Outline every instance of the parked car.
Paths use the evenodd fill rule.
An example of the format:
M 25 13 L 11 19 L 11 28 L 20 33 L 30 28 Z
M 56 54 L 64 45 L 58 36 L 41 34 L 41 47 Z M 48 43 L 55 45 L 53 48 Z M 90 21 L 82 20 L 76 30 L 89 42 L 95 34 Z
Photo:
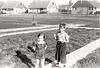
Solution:
M 100 9 L 96 9 L 96 11 L 94 13 L 95 15 L 100 14 Z
M 41 9 L 40 14 L 47 14 L 47 11 L 46 10 L 42 10 Z
M 60 11 L 64 14 L 71 14 L 71 10 L 62 10 Z
M 6 14 L 6 12 L 0 11 L 0 14 Z
M 100 11 L 97 11 L 93 14 L 100 14 Z

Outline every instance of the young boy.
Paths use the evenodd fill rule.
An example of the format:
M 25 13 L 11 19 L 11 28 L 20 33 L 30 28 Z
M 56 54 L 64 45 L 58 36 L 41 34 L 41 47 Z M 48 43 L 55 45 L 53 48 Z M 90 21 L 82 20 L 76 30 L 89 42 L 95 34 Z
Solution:
M 54 33 L 54 38 L 55 38 L 57 42 L 56 49 L 55 59 L 56 59 L 58 63 L 62 68 L 65 67 L 66 67 L 66 43 L 70 42 L 69 41 L 69 35 L 65 32 L 66 26 L 66 24 L 65 23 L 61 23 L 59 26 L 59 30 L 55 35 Z

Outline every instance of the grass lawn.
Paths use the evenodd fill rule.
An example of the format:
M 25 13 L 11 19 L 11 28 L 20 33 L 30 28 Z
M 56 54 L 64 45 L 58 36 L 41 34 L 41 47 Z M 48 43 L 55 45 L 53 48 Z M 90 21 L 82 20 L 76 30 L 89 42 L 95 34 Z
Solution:
M 93 24 L 89 24 L 82 27 L 88 27 L 92 28 L 90 27 L 95 28 L 100 28 L 100 20 L 98 24 L 94 24 L 93 26 Z
M 38 24 L 43 24 L 52 25 L 56 25 L 62 22 L 66 22 L 68 24 L 84 24 L 89 25 L 87 24 L 97 25 L 95 24 L 99 25 L 98 24 L 100 20 L 99 21 L 99 16 L 88 16 L 74 15 L 62 14 L 58 13 L 60 14 L 25 14 L 11 15 L 0 15 L 0 29 L 4 29 L 8 27 L 9 28 L 17 28 L 24 27 L 28 27 L 32 26 L 31 23 L 33 19 L 33 15 L 34 16 L 34 20 L 38 22 Z
M 0 67 L 4 66 L 8 66 L 12 65 L 16 66 L 13 68 L 28 68 L 28 65 L 24 63 L 27 62 L 25 61 L 35 63 L 34 52 L 33 54 L 32 50 L 30 50 L 32 42 L 36 41 L 36 37 L 38 33 L 30 33 L 28 34 L 23 34 L 14 36 L 2 37 L 0 39 Z M 98 30 L 94 30 L 78 29 L 66 29 L 66 31 L 70 36 L 70 42 L 68 44 L 67 49 L 66 47 L 67 54 L 72 52 L 79 48 L 84 46 L 89 43 L 99 38 L 100 38 L 100 31 Z M 54 30 L 52 31 L 47 31 L 43 32 L 46 34 L 46 41 L 48 45 L 48 47 L 46 53 L 46 64 L 55 60 L 54 58 L 55 54 L 55 50 L 56 42 L 53 37 L 53 34 L 58 30 Z M 22 57 L 21 59 L 17 57 L 19 56 L 17 54 L 16 56 L 16 51 L 20 51 L 23 54 L 21 55 Z M 22 59 L 24 59 L 23 63 L 22 60 Z M 29 47 L 30 45 L 30 49 Z
M 100 48 L 97 49 L 91 53 L 87 55 L 87 56 L 80 60 L 76 62 L 76 64 L 70 68 L 100 68 Z

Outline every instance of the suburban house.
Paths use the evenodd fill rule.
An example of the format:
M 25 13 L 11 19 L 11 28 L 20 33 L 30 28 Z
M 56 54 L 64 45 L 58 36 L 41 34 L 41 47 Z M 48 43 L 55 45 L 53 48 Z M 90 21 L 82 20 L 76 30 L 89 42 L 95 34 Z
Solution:
M 95 0 L 78 0 L 72 7 L 72 14 L 93 14 L 95 10 L 99 7 L 99 3 Z
M 3 11 L 7 13 L 21 13 L 25 12 L 26 8 L 27 7 L 23 4 L 24 3 L 19 0 L 9 0 L 1 7 L 2 11 Z
M 99 6 L 96 10 L 100 11 L 100 4 L 99 2 Z
M 68 5 L 59 5 L 59 11 L 63 13 L 67 13 L 71 14 L 71 12 L 72 8 L 71 8 L 73 4 L 72 1 L 73 0 L 70 0 Z
M 31 2 L 29 6 L 28 5 L 29 11 L 30 12 L 42 13 L 46 12 L 49 13 L 53 13 L 58 12 L 58 7 L 54 1 L 50 0 L 33 0 L 35 1 Z

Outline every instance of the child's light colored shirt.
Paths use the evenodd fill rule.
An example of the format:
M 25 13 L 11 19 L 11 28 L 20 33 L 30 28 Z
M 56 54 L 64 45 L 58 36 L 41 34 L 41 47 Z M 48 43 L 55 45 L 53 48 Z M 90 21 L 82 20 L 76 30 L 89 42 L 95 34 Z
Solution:
M 64 31 L 63 33 L 59 32 L 58 31 L 55 35 L 54 33 L 55 40 L 56 38 L 56 41 L 64 42 L 66 42 L 64 43 L 69 42 L 69 35 Z

